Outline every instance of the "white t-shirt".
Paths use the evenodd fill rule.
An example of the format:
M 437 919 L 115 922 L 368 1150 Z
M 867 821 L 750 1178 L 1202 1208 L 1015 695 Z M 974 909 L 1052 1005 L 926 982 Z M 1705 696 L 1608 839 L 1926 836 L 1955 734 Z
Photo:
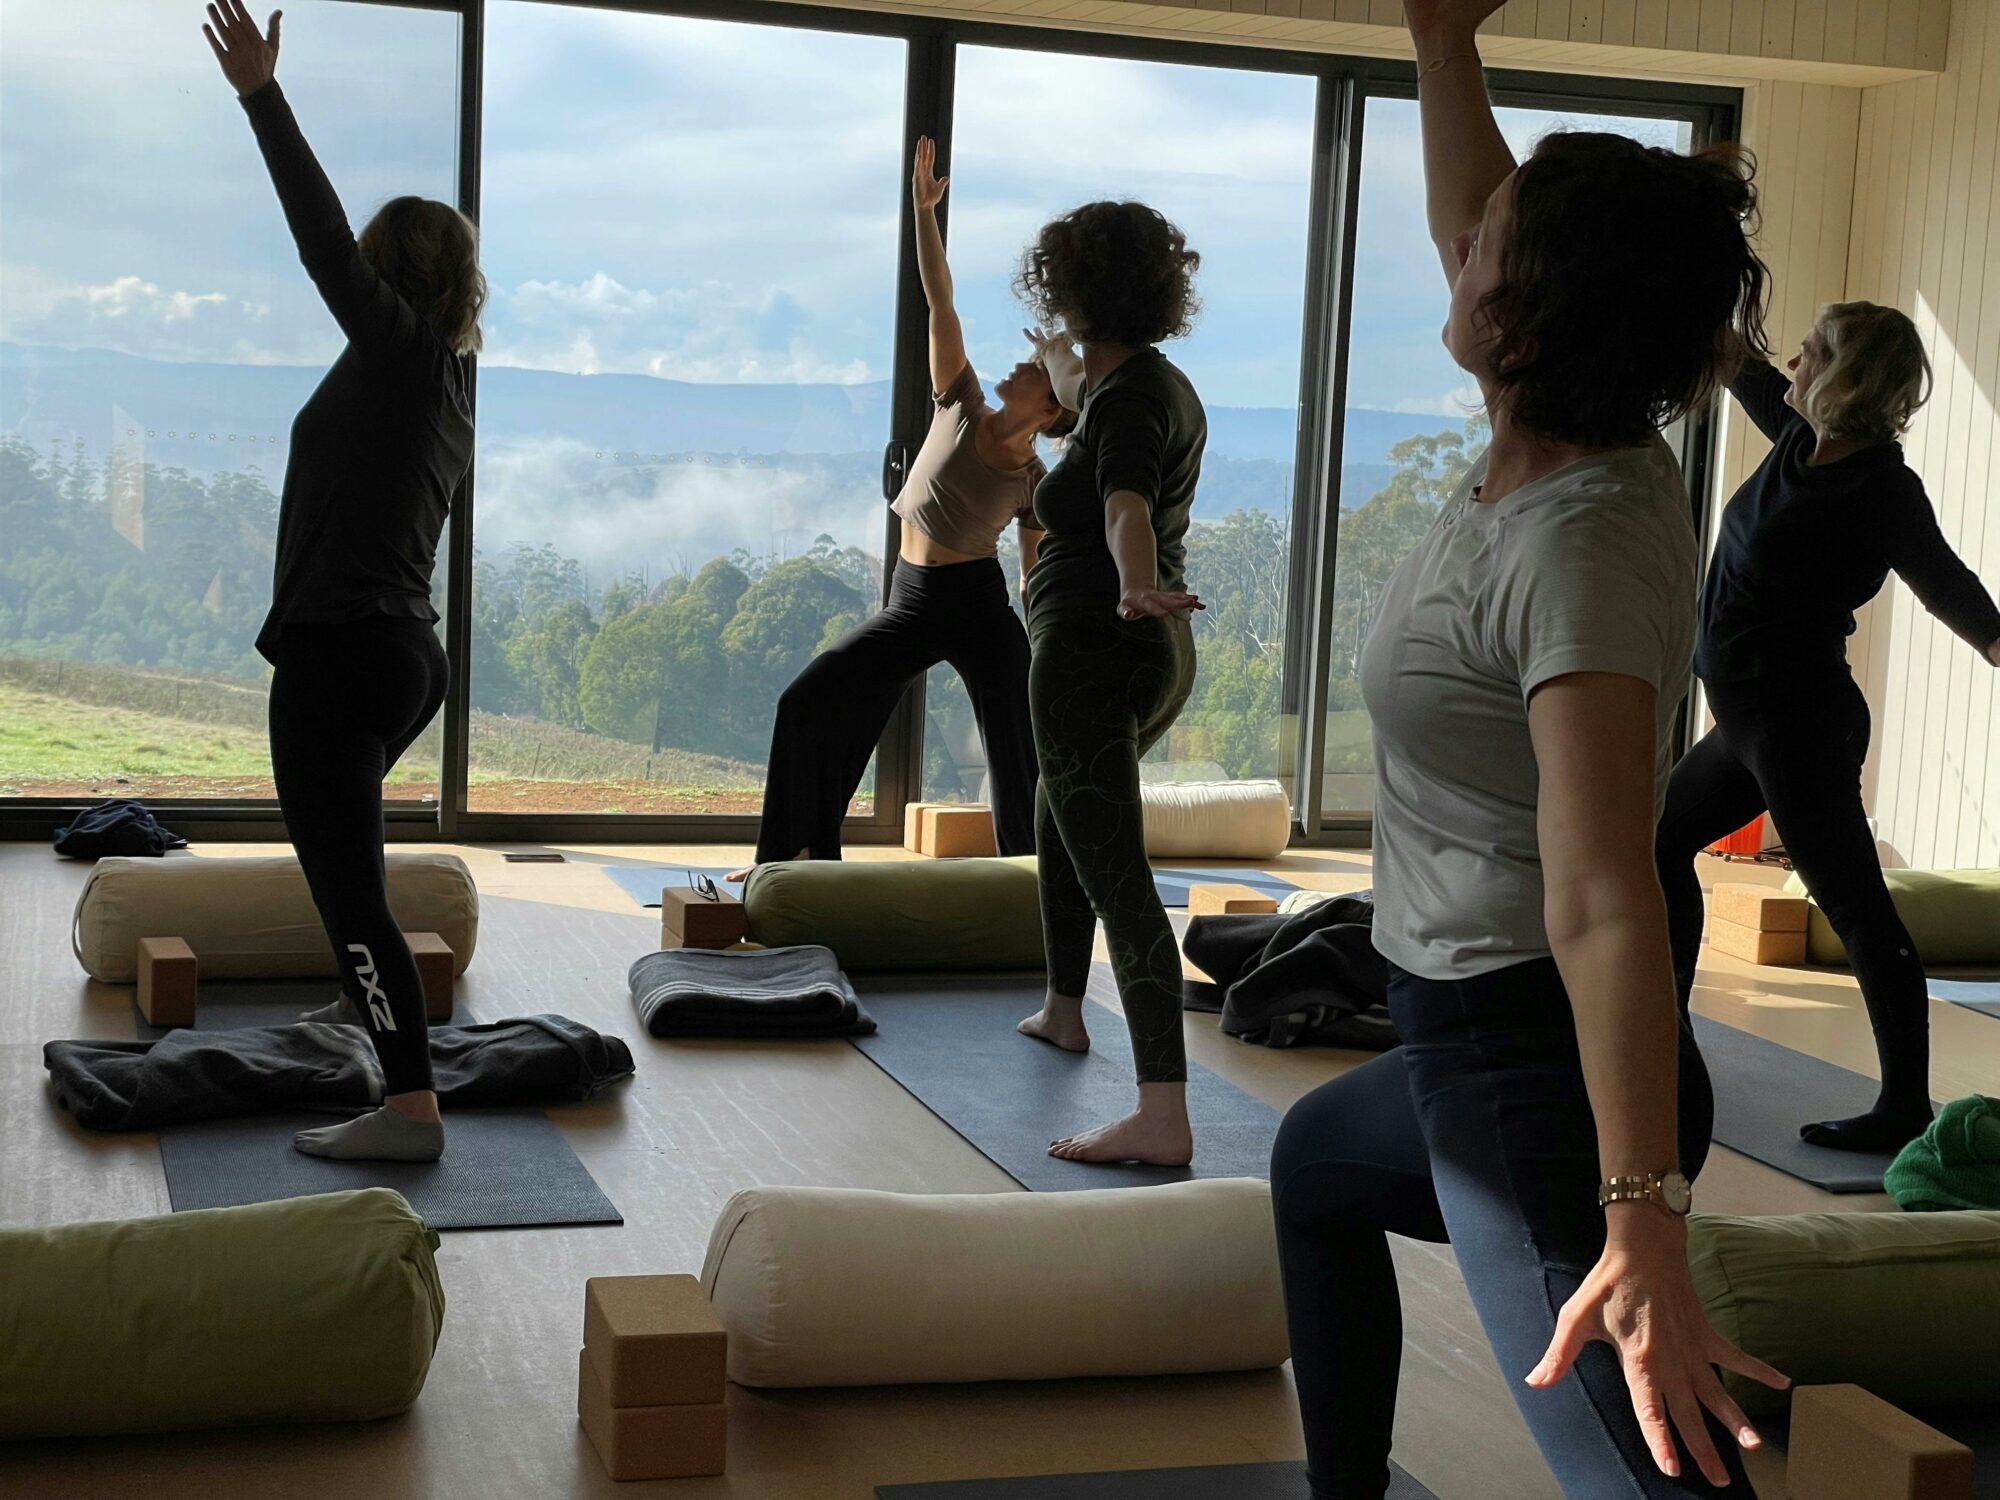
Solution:
M 1696 625 L 1698 548 L 1683 479 L 1671 452 L 1657 437 L 1650 445 L 1580 459 L 1490 504 L 1472 498 L 1487 466 L 1482 453 L 1423 540 L 1392 576 L 1360 660 L 1360 687 L 1372 720 L 1377 778 L 1374 836 L 1375 947 L 1412 975 L 1441 980 L 1465 978 L 1549 955 L 1537 825 L 1538 769 L 1528 728 L 1527 697 L 1543 682 L 1574 672 L 1609 672 L 1641 678 L 1658 689 L 1655 815 L 1665 794 L 1676 711 L 1689 686 Z

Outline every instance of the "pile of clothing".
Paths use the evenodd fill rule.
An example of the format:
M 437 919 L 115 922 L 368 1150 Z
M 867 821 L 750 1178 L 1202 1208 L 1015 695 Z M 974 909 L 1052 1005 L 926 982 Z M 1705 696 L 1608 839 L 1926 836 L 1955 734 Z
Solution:
M 1205 915 L 1191 918 L 1182 951 L 1212 981 L 1184 980 L 1184 1009 L 1220 1013 L 1220 1030 L 1249 1042 L 1280 1048 L 1310 1043 L 1382 1052 L 1399 1044 L 1387 1007 L 1388 966 L 1372 943 L 1373 902 L 1368 891 L 1340 895 L 1302 891 L 1286 899 L 1277 915 Z

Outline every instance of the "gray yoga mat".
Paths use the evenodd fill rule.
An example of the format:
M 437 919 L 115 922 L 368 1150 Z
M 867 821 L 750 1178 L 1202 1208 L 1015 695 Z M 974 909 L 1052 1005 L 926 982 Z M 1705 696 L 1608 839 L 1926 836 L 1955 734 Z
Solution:
M 1985 979 L 1975 980 L 1928 977 L 1927 984 L 1929 994 L 1935 999 L 1996 1018 L 2000 1018 L 2000 979 Z
M 725 878 L 731 871 L 729 867 L 623 865 L 605 865 L 598 868 L 644 908 L 659 908 L 662 904 L 662 890 L 668 887 L 685 888 L 694 885 L 691 875 L 704 875 L 714 881 L 719 889 L 740 897 L 742 893 L 741 885 L 726 885 Z
M 1306 1493 L 1305 1464 L 1296 1461 L 877 1486 L 876 1500 L 1297 1500 Z M 1437 1500 L 1433 1493 L 1394 1464 L 1387 1500 Z
M 447 1150 L 439 1163 L 345 1162 L 308 1157 L 292 1149 L 294 1132 L 327 1124 L 339 1117 L 307 1112 L 230 1118 L 168 1128 L 158 1134 L 173 1211 L 240 1205 L 374 1186 L 398 1190 L 434 1230 L 624 1222 L 560 1133 L 539 1109 L 456 1110 L 447 1116 Z
M 1267 1177 L 1270 1152 L 1280 1118 L 1274 1111 L 1206 1068 L 1190 1064 L 1189 1100 L 1196 1138 L 1195 1161 L 1187 1168 L 1075 1163 L 1046 1155 L 1050 1140 L 1130 1113 L 1134 1100 L 1133 1063 L 1127 1027 L 1118 1012 L 1093 1003 L 1085 1007 L 1093 1050 L 1077 1055 L 1017 1034 L 1016 1023 L 1040 1007 L 1047 983 L 1041 975 L 989 974 L 851 976 L 857 993 L 880 1026 L 876 1035 L 848 1039 L 957 1133 L 1027 1189 L 1053 1191 L 1165 1183 L 1200 1178 Z
M 339 981 L 329 978 L 306 980 L 212 980 L 199 983 L 194 1030 L 207 1031 L 292 1024 L 306 1010 L 320 1008 L 339 998 Z M 173 1028 L 151 1025 L 137 1009 L 136 990 L 133 1005 L 135 1033 L 138 1040 L 159 1040 Z M 471 1025 L 477 1022 L 461 998 L 456 999 L 450 1020 L 433 1024 Z
M 1694 1031 L 1713 1083 L 1716 1105 L 1714 1141 L 1832 1193 L 1882 1193 L 1882 1175 L 1895 1155 L 1838 1151 L 1805 1143 L 1797 1134 L 1802 1123 L 1862 1114 L 1874 1104 L 1878 1091 L 1877 1081 L 1703 1016 L 1693 1017 Z

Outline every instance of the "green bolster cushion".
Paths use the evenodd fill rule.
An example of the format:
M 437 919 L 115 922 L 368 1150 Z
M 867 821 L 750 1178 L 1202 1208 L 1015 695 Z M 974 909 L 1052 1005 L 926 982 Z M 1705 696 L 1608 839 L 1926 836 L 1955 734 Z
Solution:
M 743 896 L 748 940 L 767 948 L 819 944 L 833 950 L 842 968 L 849 970 L 1042 968 L 1044 961 L 1035 857 L 897 861 L 801 861 L 762 865 L 750 878 Z
M 1914 939 L 1917 951 L 1927 965 L 1976 964 L 2000 961 L 2000 869 L 1936 870 L 1886 869 L 1882 872 L 1896 910 Z M 1843 945 L 1817 904 L 1808 909 L 1808 959 L 1817 965 L 1844 966 L 1848 961 Z M 1804 881 L 1795 873 L 1784 887 L 1791 894 L 1806 894 Z
M 1719 1334 L 1802 1385 L 1853 1383 L 1906 1410 L 1925 1405 L 2000 1403 L 2000 1212 L 1943 1212 L 1915 1215 L 1856 1213 L 1744 1217 L 1695 1215 L 1690 1224 L 1690 1264 L 1698 1291 Z M 1725 1385 L 1753 1418 L 1783 1412 L 1790 1396 L 1725 1371 Z
M 0 1439 L 169 1431 L 262 1423 L 365 1420 L 406 1410 L 423 1388 L 446 1304 L 433 1256 L 438 1237 L 394 1190 L 372 1188 L 246 1206 L 192 1211 L 152 1218 L 0 1232 Z

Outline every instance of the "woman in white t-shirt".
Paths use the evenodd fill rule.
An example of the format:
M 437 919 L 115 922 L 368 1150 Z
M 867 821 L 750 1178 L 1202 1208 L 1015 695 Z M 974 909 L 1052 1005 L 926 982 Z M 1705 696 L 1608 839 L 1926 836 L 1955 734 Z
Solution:
M 1718 1379 L 1717 1364 L 1778 1386 L 1784 1377 L 1724 1341 L 1708 1324 L 1685 1261 L 1688 1184 L 1708 1150 L 1713 1096 L 1675 1001 L 1665 909 L 1651 854 L 1677 707 L 1690 681 L 1698 557 L 1688 497 L 1658 429 L 1707 398 L 1727 371 L 1735 326 L 1758 348 L 1766 274 L 1745 233 L 1755 200 L 1741 156 L 1725 149 L 1685 157 L 1609 134 L 1552 133 L 1517 168 L 1488 104 L 1474 31 L 1500 0 L 1405 0 L 1416 45 L 1430 228 L 1453 292 L 1444 343 L 1481 387 L 1494 438 L 1386 591 L 1359 673 L 1376 738 L 1376 945 L 1391 962 L 1390 1006 L 1404 1045 L 1307 1095 L 1282 1125 L 1270 1175 L 1314 1500 L 1376 1500 L 1386 1493 L 1402 1325 L 1386 1234 L 1451 1243 L 1503 1373 L 1564 1493 L 1581 1500 L 1748 1492 L 1737 1448 L 1759 1440 Z

